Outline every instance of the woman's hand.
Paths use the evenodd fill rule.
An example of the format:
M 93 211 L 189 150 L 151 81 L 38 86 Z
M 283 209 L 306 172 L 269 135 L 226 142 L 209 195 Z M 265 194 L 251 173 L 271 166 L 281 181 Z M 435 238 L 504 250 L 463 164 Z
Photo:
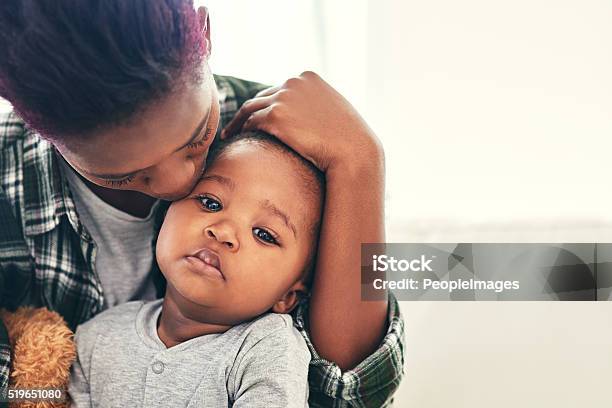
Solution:
M 376 136 L 349 102 L 314 72 L 304 72 L 300 76 L 287 80 L 283 85 L 269 88 L 257 94 L 255 98 L 245 102 L 232 120 L 223 130 L 221 138 L 229 137 L 243 129 L 248 130 L 259 129 L 276 136 L 324 172 L 336 166 L 354 166 L 382 159 L 382 149 Z

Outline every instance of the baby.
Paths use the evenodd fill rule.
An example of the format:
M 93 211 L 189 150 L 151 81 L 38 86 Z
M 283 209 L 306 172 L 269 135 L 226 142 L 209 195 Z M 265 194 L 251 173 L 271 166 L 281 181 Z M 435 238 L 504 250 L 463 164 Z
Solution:
M 157 261 L 167 281 L 165 298 L 152 302 L 129 302 L 104 312 L 79 327 L 76 334 L 78 357 L 72 368 L 69 390 L 74 406 L 140 407 L 304 407 L 308 405 L 308 370 L 310 355 L 304 340 L 294 327 L 289 313 L 307 293 L 310 273 L 313 268 L 324 196 L 323 176 L 313 165 L 269 135 L 251 132 L 238 136 L 211 153 L 206 173 L 188 197 L 170 205 L 158 238 L 156 250 Z

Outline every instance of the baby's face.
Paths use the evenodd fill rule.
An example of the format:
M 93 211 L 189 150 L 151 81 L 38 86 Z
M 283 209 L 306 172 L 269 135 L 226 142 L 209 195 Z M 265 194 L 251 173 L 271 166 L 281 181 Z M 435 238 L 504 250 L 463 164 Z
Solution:
M 315 217 L 319 216 L 319 204 L 303 192 L 303 181 L 297 171 L 294 159 L 273 149 L 264 148 L 258 143 L 239 141 L 228 147 L 207 170 L 205 175 L 190 194 L 170 207 L 159 235 L 157 246 L 157 261 L 168 282 L 166 296 L 172 296 L 187 318 L 219 324 L 235 324 L 252 318 L 268 310 L 294 286 L 304 287 L 298 281 L 306 265 L 314 238 L 310 229 Z

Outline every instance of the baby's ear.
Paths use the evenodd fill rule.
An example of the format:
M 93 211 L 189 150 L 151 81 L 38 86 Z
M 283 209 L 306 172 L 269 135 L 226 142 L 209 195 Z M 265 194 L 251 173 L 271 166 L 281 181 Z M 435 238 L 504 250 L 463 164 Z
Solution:
M 282 313 L 286 314 L 291 312 L 297 305 L 300 299 L 308 294 L 308 289 L 302 280 L 299 280 L 291 286 L 287 292 L 272 306 L 271 310 L 275 313 Z

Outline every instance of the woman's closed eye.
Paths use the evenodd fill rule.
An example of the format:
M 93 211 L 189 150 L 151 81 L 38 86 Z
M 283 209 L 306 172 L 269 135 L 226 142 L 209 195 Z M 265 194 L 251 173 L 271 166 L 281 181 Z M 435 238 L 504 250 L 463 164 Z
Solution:
M 122 186 L 128 184 L 134 180 L 135 176 L 136 175 L 130 175 L 122 179 L 112 180 L 114 179 L 109 179 L 103 180 L 106 184 L 111 186 L 116 187 Z
M 207 128 L 204 133 L 202 137 L 198 140 L 194 142 L 188 144 L 186 147 L 192 149 L 196 149 L 206 145 L 206 143 L 209 139 L 212 133 L 212 129 L 211 128 Z
M 203 146 L 205 146 L 207 139 L 208 138 L 204 137 L 194 142 L 189 143 L 186 147 L 190 149 L 197 149 Z

